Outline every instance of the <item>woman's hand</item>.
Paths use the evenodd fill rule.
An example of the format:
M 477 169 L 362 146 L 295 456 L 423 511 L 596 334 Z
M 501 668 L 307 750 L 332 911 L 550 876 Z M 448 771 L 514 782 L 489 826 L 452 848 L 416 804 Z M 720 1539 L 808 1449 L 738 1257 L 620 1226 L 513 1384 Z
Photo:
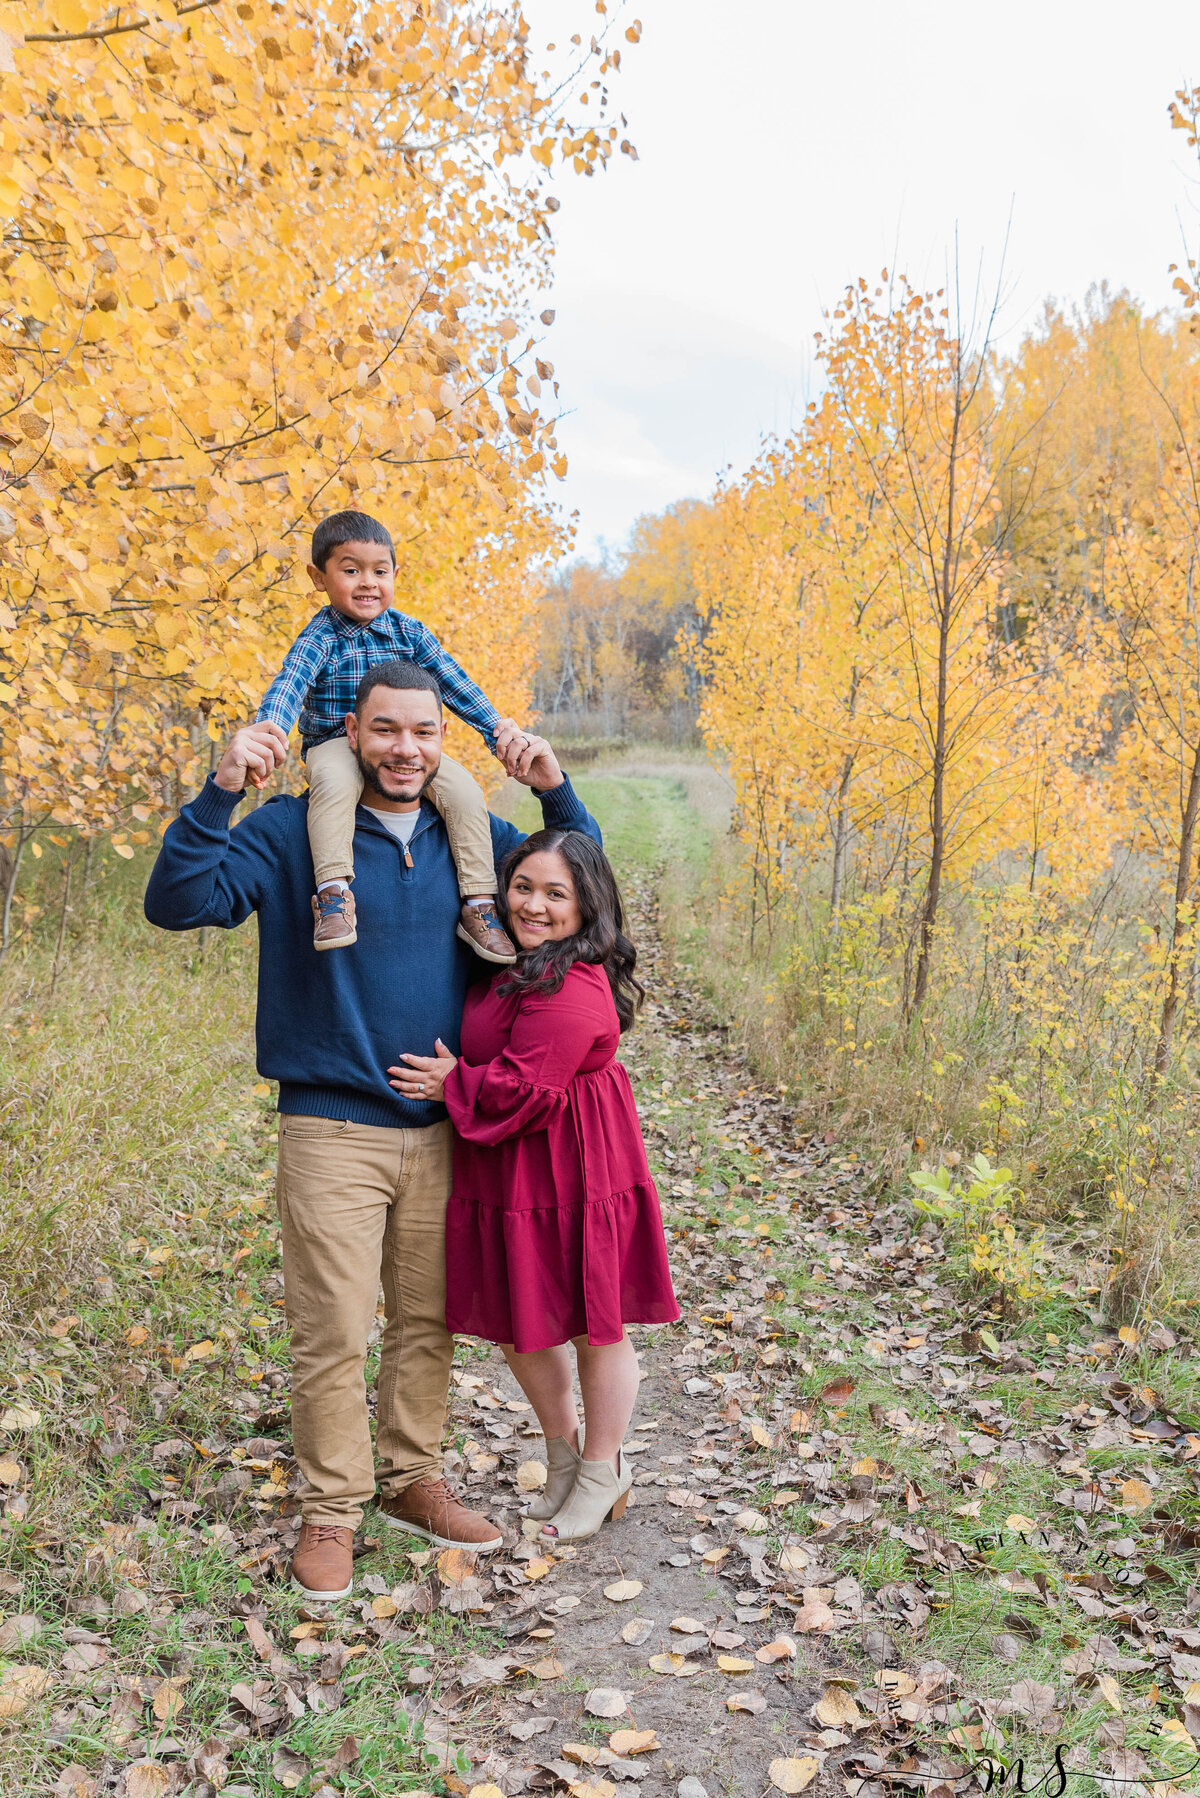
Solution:
M 389 1083 L 403 1098 L 434 1103 L 441 1101 L 445 1079 L 457 1064 L 457 1059 L 438 1038 L 436 1042 L 436 1053 L 434 1057 L 402 1054 L 399 1060 L 406 1065 L 388 1068 Z

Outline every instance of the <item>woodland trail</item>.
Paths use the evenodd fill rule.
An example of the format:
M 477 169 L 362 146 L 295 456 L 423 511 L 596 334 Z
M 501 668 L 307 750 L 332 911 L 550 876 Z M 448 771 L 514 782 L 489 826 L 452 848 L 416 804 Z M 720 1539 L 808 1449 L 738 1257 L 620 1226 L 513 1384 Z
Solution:
M 651 997 L 626 1051 L 667 1216 L 682 1322 L 636 1333 L 645 1376 L 631 1439 L 638 1475 L 627 1516 L 581 1547 L 545 1557 L 519 1526 L 541 1443 L 501 1357 L 464 1343 L 456 1360 L 448 1468 L 507 1527 L 505 1550 L 478 1565 L 364 1523 L 354 1600 L 329 1608 L 302 1606 L 284 1578 L 297 1521 L 274 1227 L 264 1197 L 239 1193 L 211 1214 L 148 1222 L 65 1313 L 41 1315 L 18 1346 L 26 1396 L 48 1391 L 38 1423 L 4 1413 L 5 1550 L 0 1633 L 9 1745 L 0 1790 L 97 1795 L 389 1794 L 431 1788 L 479 1797 L 569 1790 L 573 1798 L 693 1798 L 795 1791 L 862 1798 L 975 1790 L 986 1756 L 1082 1791 L 1192 1790 L 1200 1747 L 1200 1541 L 1193 1349 L 1164 1330 L 1122 1337 L 1089 1314 L 1086 1292 L 1064 1302 L 1054 1330 L 1009 1325 L 963 1300 L 936 1233 L 845 1144 L 798 1135 L 786 1095 L 757 1087 L 727 1030 L 658 942 L 653 866 L 694 848 L 697 819 L 677 784 L 637 772 L 580 778 L 624 871 Z M 195 1279 L 208 1281 L 210 1333 L 184 1345 L 179 1319 L 203 1326 Z M 267 1104 L 258 1119 L 263 1182 L 271 1169 Z

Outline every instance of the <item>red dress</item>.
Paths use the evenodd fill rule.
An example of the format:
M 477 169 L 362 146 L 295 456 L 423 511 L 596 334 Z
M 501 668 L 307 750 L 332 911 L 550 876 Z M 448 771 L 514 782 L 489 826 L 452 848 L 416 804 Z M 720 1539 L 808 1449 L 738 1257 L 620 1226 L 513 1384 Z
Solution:
M 657 1192 L 650 1173 L 627 1070 L 614 1056 L 621 1032 L 607 976 L 601 967 L 577 962 L 556 994 L 497 994 L 507 971 L 469 993 L 462 1021 L 462 1057 L 445 1082 L 444 1097 L 455 1130 L 453 1187 L 446 1218 L 447 1328 L 514 1347 L 530 1353 L 584 1335 L 593 1346 L 618 1342 L 626 1322 L 657 1323 L 678 1319 Z

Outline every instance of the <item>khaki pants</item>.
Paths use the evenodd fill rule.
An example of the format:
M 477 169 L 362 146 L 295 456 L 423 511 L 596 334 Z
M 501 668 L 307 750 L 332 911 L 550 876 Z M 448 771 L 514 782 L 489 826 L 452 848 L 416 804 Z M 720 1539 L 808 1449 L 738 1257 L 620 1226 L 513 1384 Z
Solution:
M 308 832 L 317 885 L 336 878 L 353 879 L 354 813 L 364 787 L 358 765 L 346 736 L 328 740 L 306 752 L 309 781 Z M 428 791 L 446 826 L 462 897 L 496 894 L 495 862 L 485 795 L 468 770 L 445 755 Z
M 442 1444 L 453 1343 L 445 1327 L 444 1225 L 451 1178 L 451 1128 L 448 1122 L 421 1129 L 390 1128 L 298 1115 L 280 1116 L 277 1197 L 281 1222 L 286 1314 L 291 1328 L 293 1445 L 305 1481 L 301 1506 L 306 1521 L 356 1526 L 376 1489 L 397 1493 L 417 1479 L 442 1472 Z M 373 1466 L 364 1369 L 381 1280 L 386 1316 L 377 1386 L 376 1435 L 378 1466 Z

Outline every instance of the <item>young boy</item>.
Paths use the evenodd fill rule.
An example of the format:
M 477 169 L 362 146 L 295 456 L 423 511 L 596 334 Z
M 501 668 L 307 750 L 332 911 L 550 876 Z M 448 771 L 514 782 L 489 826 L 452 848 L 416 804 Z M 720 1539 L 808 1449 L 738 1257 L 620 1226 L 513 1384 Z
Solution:
M 362 512 L 346 511 L 324 518 L 314 530 L 308 576 L 330 601 L 298 635 L 261 704 L 256 722 L 273 722 L 287 735 L 298 718 L 309 777 L 308 831 L 315 874 L 314 949 L 322 951 L 356 942 L 355 905 L 352 894 L 354 817 L 364 782 L 345 733 L 345 716 L 353 707 L 357 683 L 371 666 L 400 656 L 435 675 L 447 706 L 494 747 L 499 714 L 423 623 L 392 608 L 395 570 L 394 545 L 384 525 Z M 516 954 L 495 910 L 496 880 L 486 802 L 482 789 L 462 766 L 445 755 L 428 792 L 445 822 L 463 899 L 457 934 L 486 961 L 507 964 Z

